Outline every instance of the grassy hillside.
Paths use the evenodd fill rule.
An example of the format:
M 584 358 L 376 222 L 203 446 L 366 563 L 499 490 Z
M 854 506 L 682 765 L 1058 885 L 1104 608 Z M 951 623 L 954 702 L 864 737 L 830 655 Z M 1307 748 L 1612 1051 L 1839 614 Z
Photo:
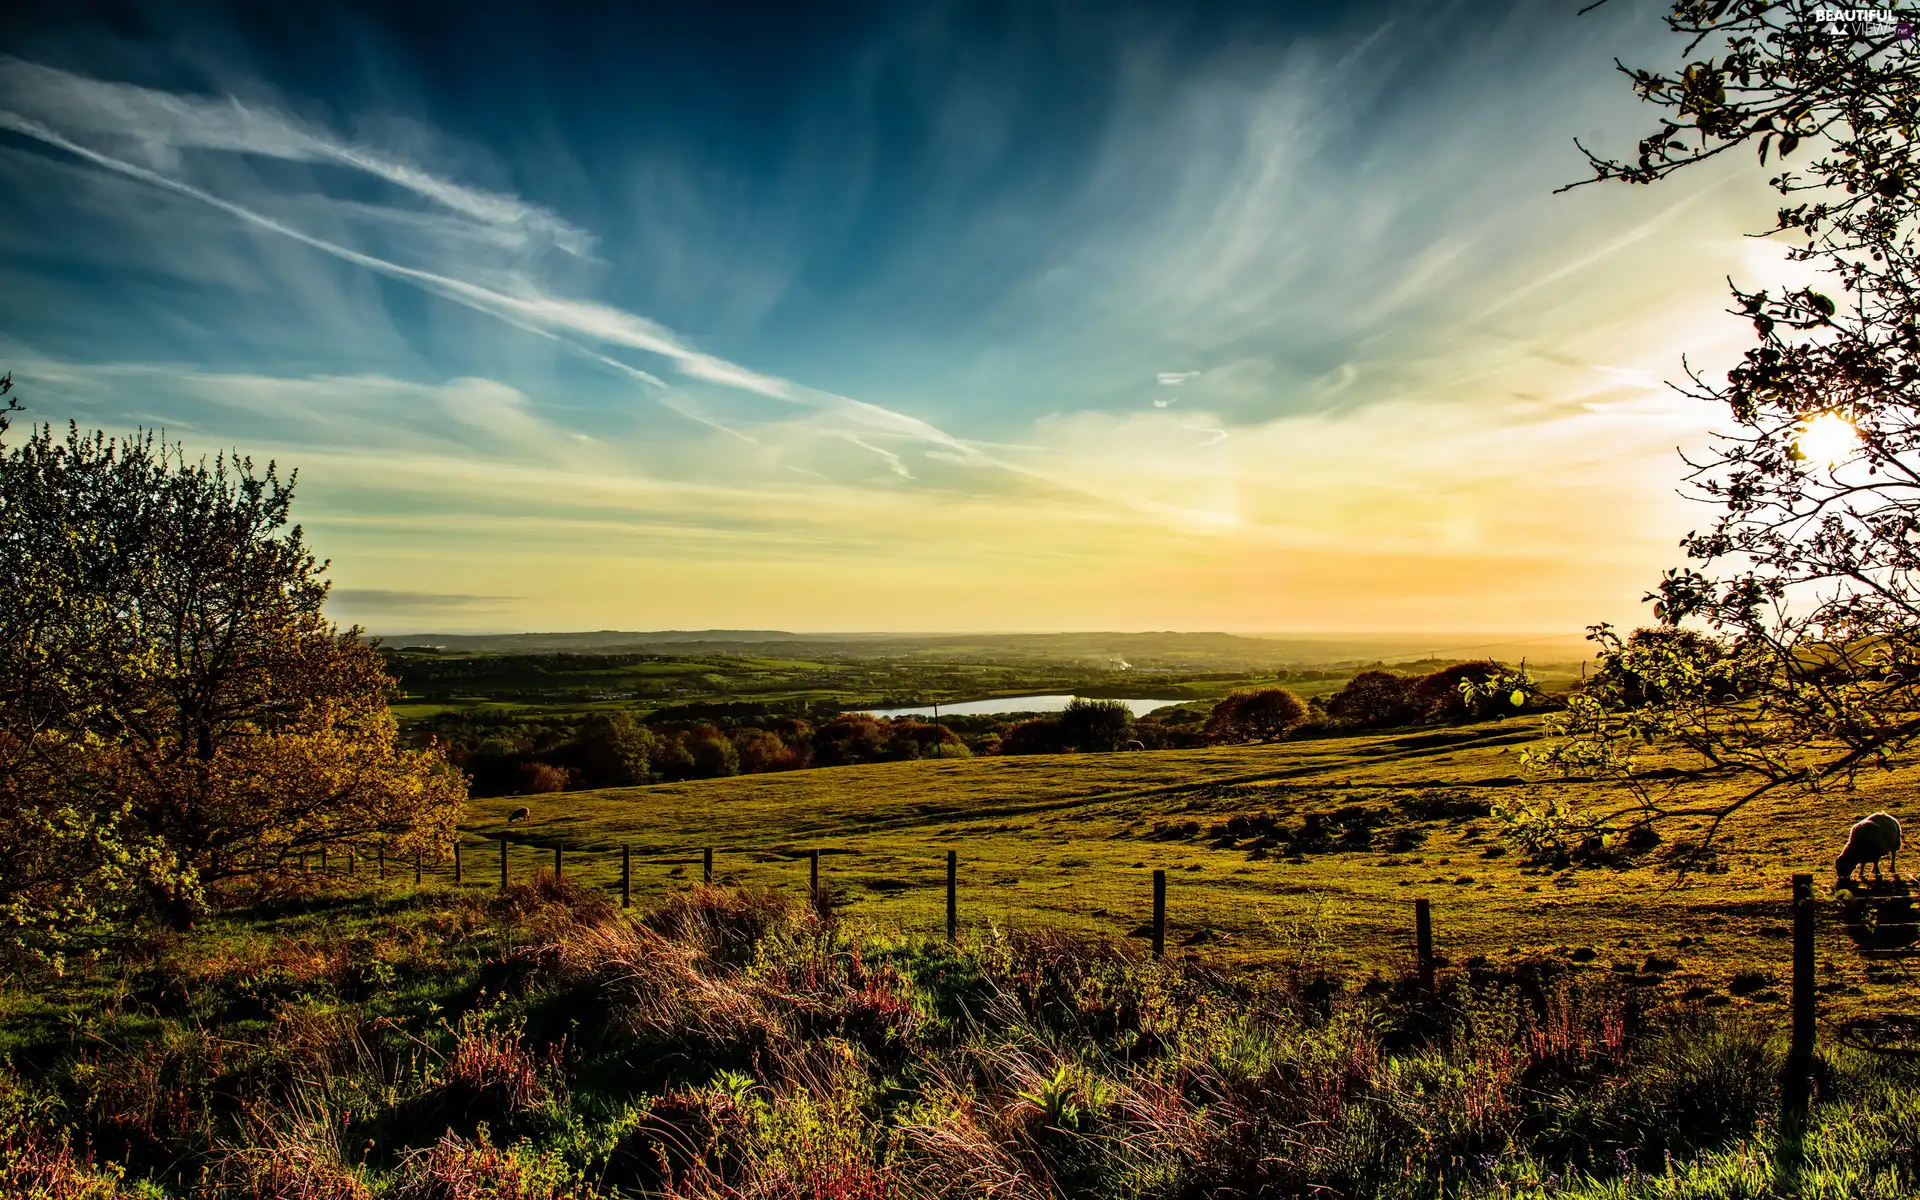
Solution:
M 1439 950 L 1457 964 L 1483 954 L 1496 962 L 1545 953 L 1715 1005 L 1780 1005 L 1788 957 L 1786 899 L 1791 872 L 1814 872 L 1824 896 L 1847 824 L 1876 807 L 1900 813 L 1913 774 L 1886 775 L 1855 796 L 1765 802 L 1733 824 L 1709 869 L 1678 879 L 1672 846 L 1655 847 L 1629 866 L 1558 870 L 1530 865 L 1501 843 L 1488 806 L 1556 792 L 1568 800 L 1594 785 L 1524 779 L 1518 752 L 1535 731 L 1531 722 L 1210 750 L 897 763 L 547 796 L 475 801 L 466 829 L 467 882 L 488 887 L 498 878 L 498 836 L 507 834 L 514 877 L 551 867 L 551 847 L 562 847 L 568 876 L 600 889 L 618 887 L 620 845 L 631 845 L 637 901 L 698 881 L 701 847 L 714 847 L 719 881 L 804 891 L 809 849 L 822 851 L 822 874 L 850 916 L 930 931 L 942 920 L 945 851 L 960 852 L 962 921 L 1020 928 L 1046 925 L 1119 938 L 1139 935 L 1150 912 L 1150 871 L 1169 871 L 1169 946 L 1222 962 L 1256 966 L 1308 938 L 1350 968 L 1401 970 L 1410 951 L 1413 898 L 1432 900 Z M 1832 1012 L 1899 1007 L 1909 989 L 1904 973 L 1863 957 L 1830 912 L 1821 928 L 1822 982 Z M 526 803 L 532 818 L 508 828 L 507 814 Z
M 157 929 L 51 972 L 24 971 L 0 984 L 0 1178 L 35 1200 L 638 1200 L 1196 1199 L 1224 1195 L 1473 1200 L 1735 1200 L 1913 1195 L 1920 1186 L 1920 1063 L 1868 1053 L 1826 1030 L 1817 1101 L 1804 1122 L 1783 1116 L 1785 876 L 1820 865 L 1855 811 L 1897 806 L 1909 777 L 1828 804 L 1769 806 L 1737 824 L 1713 869 L 1678 885 L 1664 846 L 1625 868 L 1531 868 L 1496 840 L 1490 803 L 1579 785 L 1523 781 L 1515 754 L 1534 730 L 1514 724 L 1208 751 L 898 763 L 545 797 L 509 833 L 514 887 L 497 893 L 496 837 L 519 798 L 474 804 L 460 890 L 438 870 L 414 888 L 410 863 L 301 876 L 179 934 Z M 1827 906 L 1819 936 L 1826 1015 L 1900 1012 L 1912 992 L 1897 961 L 1868 963 Z M 1447 965 L 1429 994 L 1408 977 L 1412 899 L 1430 897 Z M 1153 867 L 1170 871 L 1171 960 L 1151 961 L 1140 939 Z M 944 853 L 963 853 L 962 938 L 940 939 Z M 825 917 L 802 904 L 808 849 L 819 849 L 838 907 Z M 639 896 L 630 914 L 610 902 L 622 843 L 633 847 Z M 696 887 L 703 845 L 717 851 L 722 887 Z M 547 875 L 559 845 L 567 882 Z

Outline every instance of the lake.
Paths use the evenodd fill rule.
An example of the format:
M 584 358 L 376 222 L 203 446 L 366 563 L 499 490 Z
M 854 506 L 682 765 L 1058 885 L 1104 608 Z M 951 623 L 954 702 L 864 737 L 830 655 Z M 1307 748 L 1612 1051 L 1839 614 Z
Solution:
M 882 717 L 909 716 L 918 717 L 935 715 L 936 707 L 940 716 L 1037 712 L 1047 713 L 1063 711 L 1075 697 L 1069 694 L 1054 694 L 998 698 L 938 705 L 878 708 L 859 711 Z M 1182 702 L 1174 699 L 1130 698 L 1118 701 L 1127 705 L 1136 717 L 1165 706 Z

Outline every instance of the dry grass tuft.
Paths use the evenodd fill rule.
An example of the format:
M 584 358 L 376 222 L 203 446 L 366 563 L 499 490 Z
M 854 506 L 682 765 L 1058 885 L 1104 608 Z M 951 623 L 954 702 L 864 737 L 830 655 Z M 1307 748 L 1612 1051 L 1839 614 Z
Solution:
M 484 1136 L 473 1142 L 449 1133 L 432 1146 L 410 1154 L 399 1171 L 390 1200 L 594 1200 L 598 1191 L 573 1179 L 553 1161 L 516 1149 L 495 1148 Z
M 129 1197 L 117 1170 L 102 1171 L 85 1158 L 76 1154 L 64 1137 L 56 1141 L 26 1130 L 14 1130 L 0 1137 L 0 1184 L 7 1188 L 2 1194 L 22 1200 L 124 1200 Z

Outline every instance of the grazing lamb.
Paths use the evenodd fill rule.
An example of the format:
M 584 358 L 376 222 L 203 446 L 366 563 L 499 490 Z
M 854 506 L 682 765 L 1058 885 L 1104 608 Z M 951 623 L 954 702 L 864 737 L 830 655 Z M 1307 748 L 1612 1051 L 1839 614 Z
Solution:
M 1877 812 L 1851 826 L 1846 847 L 1836 861 L 1837 886 L 1847 884 L 1856 868 L 1871 862 L 1876 880 L 1882 878 L 1878 860 L 1889 856 L 1894 879 L 1898 881 L 1897 854 L 1901 844 L 1900 822 L 1887 813 Z
M 1128 751 L 1142 751 L 1146 748 L 1141 740 L 1134 739 L 1126 742 L 1123 748 Z
M 507 823 L 510 824 L 523 820 L 530 820 L 531 813 L 529 807 L 523 806 L 512 811 L 507 818 Z

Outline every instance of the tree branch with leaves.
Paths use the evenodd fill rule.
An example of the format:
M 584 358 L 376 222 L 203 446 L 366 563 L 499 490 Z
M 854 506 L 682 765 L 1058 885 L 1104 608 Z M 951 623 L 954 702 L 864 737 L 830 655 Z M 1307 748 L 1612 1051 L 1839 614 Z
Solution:
M 1679 391 L 1728 415 L 1704 456 L 1684 463 L 1687 487 L 1713 516 L 1680 543 L 1687 559 L 1649 592 L 1658 626 L 1627 637 L 1599 626 L 1600 676 L 1549 725 L 1554 737 L 1532 756 L 1536 764 L 1624 785 L 1623 801 L 1563 819 L 1596 831 L 1692 817 L 1704 823 L 1702 846 L 1759 797 L 1852 788 L 1862 772 L 1904 763 L 1920 738 L 1920 296 L 1920 166 L 1915 160 L 1920 117 L 1920 59 L 1898 8 L 1880 6 L 1884 18 L 1827 22 L 1822 4 L 1753 0 L 1692 0 L 1674 5 L 1667 25 L 1683 41 L 1682 64 L 1665 72 L 1620 66 L 1638 96 L 1664 110 L 1658 125 L 1623 162 L 1588 153 L 1591 176 L 1571 186 L 1612 181 L 1645 186 L 1745 147 L 1783 199 L 1767 235 L 1789 243 L 1788 257 L 1824 274 L 1820 288 L 1732 289 L 1732 314 L 1752 324 L 1755 342 L 1721 379 L 1690 369 Z

